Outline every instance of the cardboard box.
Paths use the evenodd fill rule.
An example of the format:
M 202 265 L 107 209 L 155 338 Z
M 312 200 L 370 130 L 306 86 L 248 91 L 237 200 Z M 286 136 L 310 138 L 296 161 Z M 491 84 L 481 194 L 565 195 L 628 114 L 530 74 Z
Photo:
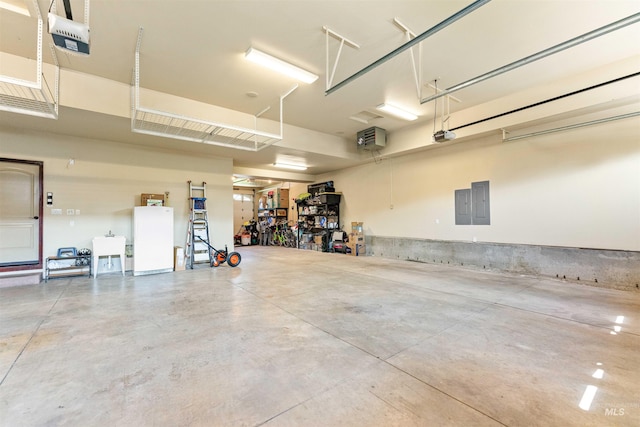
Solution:
M 160 206 L 164 206 L 165 202 L 165 195 L 163 194 L 150 194 L 144 193 L 142 194 L 141 195 L 141 206 L 154 206 L 158 205 Z
M 278 195 L 278 206 L 276 207 L 284 208 L 288 208 L 289 206 L 289 189 L 279 189 Z
M 365 256 L 366 254 L 366 247 L 364 243 L 352 243 L 351 241 L 347 243 L 347 247 L 351 250 L 347 253 L 353 256 Z
M 174 271 L 180 271 L 185 270 L 186 262 L 184 250 L 184 248 L 179 246 L 175 246 L 177 247 L 174 247 Z
M 276 190 L 271 190 L 263 194 L 259 201 L 259 209 L 285 208 L 289 208 L 289 189 L 274 189 Z
M 357 256 L 364 256 L 366 252 L 364 235 L 360 233 L 356 233 L 352 232 L 353 233 L 349 233 L 349 238 L 347 246 L 350 250 L 350 255 Z
M 351 223 L 352 229 L 352 233 L 361 234 L 363 234 L 363 222 L 353 222 Z
M 363 245 L 364 245 L 364 236 L 363 234 L 355 233 L 351 232 L 353 233 L 349 233 L 349 240 L 348 238 L 349 243 L 357 243 Z
M 314 243 L 318 245 L 322 245 L 323 241 L 323 237 L 321 236 L 314 236 Z

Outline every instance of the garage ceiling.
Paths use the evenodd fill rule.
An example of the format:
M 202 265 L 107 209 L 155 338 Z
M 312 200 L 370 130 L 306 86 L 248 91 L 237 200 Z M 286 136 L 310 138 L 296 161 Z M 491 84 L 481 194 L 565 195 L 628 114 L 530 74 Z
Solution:
M 399 21 L 418 35 L 469 5 L 471 0 L 308 1 L 182 0 L 90 0 L 91 55 L 86 58 L 55 51 L 61 69 L 93 75 L 130 85 L 139 28 L 145 28 L 140 53 L 142 87 L 254 115 L 268 106 L 277 107 L 277 98 L 291 87 L 294 81 L 253 65 L 243 58 L 244 52 L 252 46 L 321 76 L 315 83 L 301 86 L 285 100 L 284 123 L 343 138 L 346 145 L 355 144 L 355 132 L 371 126 L 386 128 L 388 132 L 434 121 L 434 102 L 420 103 L 419 89 L 423 98 L 434 93 L 428 85 L 438 78 L 438 87 L 449 87 L 639 12 L 639 1 L 586 1 L 493 0 L 420 43 L 420 88 L 416 86 L 410 52 L 404 52 L 327 96 L 327 48 L 328 44 L 330 74 L 340 45 L 338 38 L 326 36 L 323 26 L 358 44 L 360 49 L 344 46 L 338 60 L 333 84 L 340 82 L 407 42 L 407 36 L 393 20 Z M 131 133 L 129 119 L 64 107 L 63 101 L 58 121 L 0 112 L 0 126 L 25 128 L 171 149 L 188 146 L 188 151 L 234 158 L 234 166 L 269 170 L 278 156 L 298 157 L 313 167 L 308 172 L 318 174 L 356 164 L 364 160 L 274 145 L 257 154 Z M 451 102 L 452 125 L 456 125 L 456 113 L 533 87 L 548 84 L 639 55 L 640 24 L 635 24 L 455 93 L 461 102 Z M 0 9 L 0 52 L 34 59 L 36 40 L 34 19 Z M 406 122 L 375 110 L 383 102 L 393 103 L 420 116 L 416 122 Z M 84 0 L 70 0 L 75 20 L 83 21 Z M 39 8 L 45 17 L 51 0 L 38 0 Z M 264 117 L 278 120 L 278 108 L 272 108 Z M 43 61 L 53 63 L 52 53 L 46 47 Z M 63 14 L 62 1 L 57 2 L 58 14 Z

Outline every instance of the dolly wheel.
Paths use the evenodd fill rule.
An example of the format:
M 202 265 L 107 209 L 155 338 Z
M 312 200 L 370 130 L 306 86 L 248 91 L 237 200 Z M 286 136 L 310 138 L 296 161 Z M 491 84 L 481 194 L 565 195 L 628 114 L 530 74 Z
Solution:
M 217 257 L 214 257 L 211 263 L 211 267 L 218 267 L 220 264 L 219 259 L 218 261 Z
M 232 267 L 235 267 L 240 264 L 241 260 L 241 255 L 237 252 L 233 252 L 229 254 L 227 261 L 228 265 Z
M 221 264 L 227 261 L 227 255 L 226 251 L 216 251 L 214 254 L 214 259 L 216 259 L 217 260 L 219 264 Z

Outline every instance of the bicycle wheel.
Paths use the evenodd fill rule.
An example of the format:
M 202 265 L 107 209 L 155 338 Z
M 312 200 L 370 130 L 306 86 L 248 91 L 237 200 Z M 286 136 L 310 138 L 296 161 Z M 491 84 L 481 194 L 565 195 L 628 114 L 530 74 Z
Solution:
M 289 233 L 286 237 L 286 241 L 285 239 L 286 244 L 285 246 L 290 248 L 294 248 L 296 246 L 295 243 L 295 237 L 293 234 Z
M 237 252 L 231 252 L 227 258 L 227 262 L 229 266 L 234 267 L 235 267 L 240 264 L 241 260 L 241 255 Z

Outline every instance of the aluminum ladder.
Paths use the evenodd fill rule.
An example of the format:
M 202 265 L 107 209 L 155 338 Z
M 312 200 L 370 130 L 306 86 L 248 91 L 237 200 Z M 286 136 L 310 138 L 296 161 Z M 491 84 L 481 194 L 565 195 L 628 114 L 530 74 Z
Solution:
M 206 182 L 202 182 L 202 185 L 194 185 L 192 181 L 188 181 L 189 189 L 189 194 L 190 210 L 186 244 L 186 251 L 185 255 L 186 261 L 186 268 L 193 269 L 195 263 L 207 263 L 213 266 L 213 254 L 211 250 L 209 235 L 208 216 L 206 205 Z

